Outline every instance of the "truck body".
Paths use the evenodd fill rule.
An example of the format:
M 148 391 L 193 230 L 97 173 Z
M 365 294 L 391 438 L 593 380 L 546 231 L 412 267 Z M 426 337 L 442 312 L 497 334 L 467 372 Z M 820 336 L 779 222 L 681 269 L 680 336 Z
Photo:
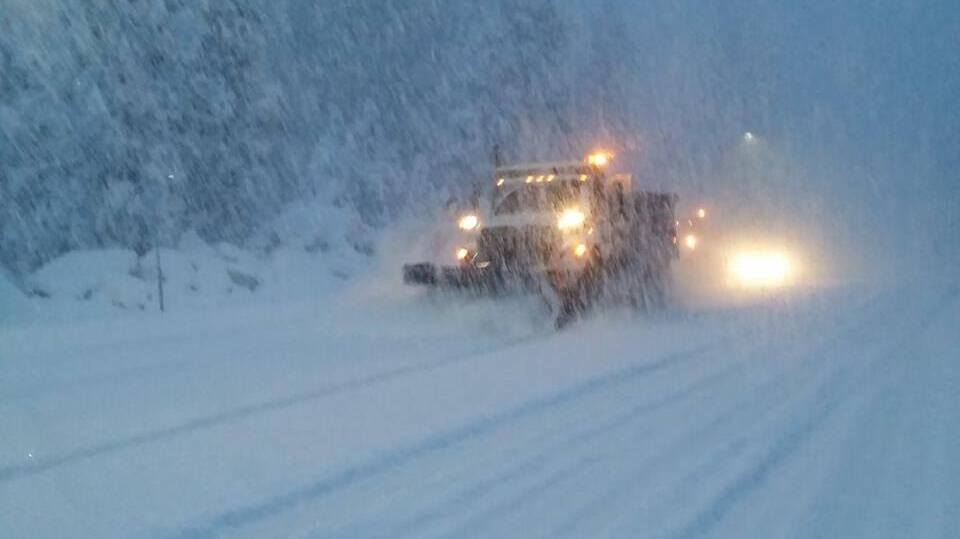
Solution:
M 464 242 L 450 256 L 450 264 L 417 263 L 404 266 L 404 281 L 409 284 L 454 288 L 493 294 L 533 289 L 550 297 L 558 316 L 558 325 L 563 325 L 600 299 L 625 300 L 634 305 L 646 305 L 663 299 L 670 262 L 677 257 L 676 196 L 669 193 L 634 190 L 631 175 L 607 173 L 609 158 L 599 159 L 593 156 L 583 161 L 520 164 L 496 168 L 490 192 L 478 212 L 461 216 L 459 222 Z

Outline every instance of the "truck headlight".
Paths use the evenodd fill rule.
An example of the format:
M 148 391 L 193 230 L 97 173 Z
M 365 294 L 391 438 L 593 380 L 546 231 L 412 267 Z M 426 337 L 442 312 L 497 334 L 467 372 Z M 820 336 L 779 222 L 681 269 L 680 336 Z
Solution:
M 612 153 L 604 151 L 597 151 L 587 156 L 587 163 L 602 168 L 607 166 L 613 157 Z
M 576 228 L 582 226 L 585 221 L 585 214 L 578 209 L 568 209 L 561 213 L 558 219 L 557 225 L 560 230 L 567 230 Z
M 459 220 L 458 225 L 460 229 L 465 230 L 472 230 L 476 228 L 479 224 L 479 220 L 477 216 L 473 214 L 469 214 L 464 216 Z

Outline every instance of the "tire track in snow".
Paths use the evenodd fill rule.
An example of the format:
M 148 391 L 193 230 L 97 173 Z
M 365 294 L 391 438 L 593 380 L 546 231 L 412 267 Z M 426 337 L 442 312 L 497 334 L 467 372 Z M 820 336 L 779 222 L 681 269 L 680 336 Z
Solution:
M 519 511 L 523 504 L 535 500 L 525 492 L 519 494 L 513 493 L 506 498 L 499 501 L 491 507 L 471 516 L 451 531 L 443 534 L 442 537 L 457 538 L 490 535 L 476 532 L 484 523 L 500 521 L 506 511 Z M 676 449 L 688 446 L 698 439 L 705 433 L 718 428 L 723 422 L 723 416 L 707 424 L 682 437 L 675 442 L 657 449 L 655 461 L 644 461 L 643 473 L 630 476 L 629 482 L 634 483 L 662 460 L 666 460 L 674 456 Z M 581 520 L 583 513 L 579 511 L 569 517 L 564 524 L 554 527 L 547 537 L 560 537 L 564 530 L 569 530 L 573 524 Z M 544 482 L 557 483 L 548 477 L 546 481 L 539 482 L 527 490 L 543 492 L 547 489 L 538 487 Z M 589 440 L 605 448 L 609 445 L 609 439 Z M 566 475 L 571 480 L 585 471 L 576 474 L 572 473 L 579 470 L 570 470 Z M 614 427 L 629 427 L 633 421 L 623 421 Z M 561 457 L 565 457 L 570 448 L 566 447 Z M 602 461 L 594 457 L 593 462 L 599 465 Z M 587 455 L 580 460 L 589 460 L 591 455 Z M 594 452 L 596 447 L 588 447 L 588 451 Z M 587 512 L 597 507 L 591 504 Z M 618 432 L 612 428 L 608 432 Z
M 928 299 L 928 308 L 909 317 L 900 315 L 909 321 L 892 330 L 877 353 L 862 355 L 861 368 L 839 390 L 851 392 L 856 400 L 840 409 L 824 428 L 807 443 L 809 449 L 796 457 L 786 473 L 798 473 L 796 460 L 809 460 L 811 454 L 826 455 L 832 466 L 824 467 L 816 481 L 807 481 L 796 497 L 803 502 L 781 507 L 776 498 L 766 498 L 767 512 L 793 513 L 792 523 L 803 523 L 805 535 L 823 537 L 954 537 L 956 527 L 945 527 L 946 515 L 955 514 L 960 497 L 947 495 L 941 486 L 956 483 L 957 473 L 950 474 L 948 462 L 957 462 L 949 456 L 959 445 L 935 441 L 938 432 L 955 424 L 952 415 L 959 408 L 937 411 L 927 406 L 940 390 L 958 379 L 954 370 L 958 315 L 957 292 L 954 288 L 944 295 L 947 305 L 939 307 Z M 756 520 L 756 527 L 769 526 L 768 521 L 740 511 L 730 518 Z M 779 476 L 772 489 L 786 483 Z M 944 459 L 934 456 L 939 450 Z M 937 506 L 946 510 L 938 514 Z
M 497 490 L 508 484 L 545 470 L 547 463 L 560 457 L 566 457 L 571 450 L 595 442 L 598 437 L 618 430 L 627 425 L 643 419 L 678 402 L 688 398 L 717 382 L 734 374 L 735 368 L 711 374 L 678 390 L 648 402 L 643 402 L 611 418 L 570 435 L 565 435 L 497 472 L 491 477 L 487 477 L 445 497 L 429 509 L 419 512 L 390 530 L 390 536 L 395 538 L 414 535 L 442 517 L 458 512 L 479 498 Z M 349 525 L 345 531 L 333 534 L 337 536 L 368 536 L 373 523 Z M 563 474 L 561 469 L 558 476 L 548 481 L 552 482 L 573 473 Z M 495 463 L 501 460 L 500 455 L 485 459 Z M 483 468 L 485 465 L 471 461 L 471 467 Z M 564 424 L 562 433 L 571 425 Z
M 738 415 L 750 411 L 757 411 L 756 396 L 760 394 L 776 396 L 784 378 L 794 379 L 794 373 L 799 371 L 816 373 L 823 362 L 827 361 L 826 354 L 840 343 L 873 327 L 875 321 L 884 318 L 876 312 L 872 318 L 860 319 L 851 327 L 845 327 L 841 330 L 824 337 L 812 349 L 791 354 L 789 364 L 805 358 L 821 359 L 815 362 L 801 361 L 794 367 L 785 372 L 779 372 L 765 381 L 758 387 L 744 393 L 748 396 L 739 400 L 698 430 L 699 434 L 686 438 L 692 448 L 697 440 L 701 440 L 709 433 L 731 428 Z M 576 525 L 602 508 L 607 507 L 614 501 L 629 498 L 624 493 L 637 486 L 650 470 L 660 469 L 668 465 L 669 461 L 644 463 L 642 467 L 626 477 L 619 478 L 585 506 L 576 511 L 562 523 L 554 528 L 550 536 L 557 536 L 574 529 Z M 707 469 L 719 466 L 724 457 L 732 449 L 742 449 L 747 436 L 739 436 L 736 443 L 726 444 L 724 449 L 716 453 L 697 470 L 686 476 L 688 480 Z M 677 456 L 673 453 L 667 453 L 663 455 L 668 459 Z M 787 409 L 790 402 L 776 407 Z M 761 415 L 768 415 L 768 410 L 760 410 Z
M 572 531 L 579 524 L 602 508 L 606 507 L 618 500 L 626 499 L 625 492 L 637 486 L 654 471 L 669 468 L 672 462 L 687 449 L 699 447 L 698 443 L 713 434 L 726 432 L 734 425 L 744 412 L 756 410 L 755 396 L 757 392 L 751 392 L 750 396 L 740 399 L 734 406 L 723 408 L 721 412 L 712 416 L 706 421 L 702 416 L 697 423 L 697 427 L 679 441 L 660 449 L 651 460 L 644 461 L 627 476 L 619 478 L 606 488 L 601 494 L 594 497 L 584 506 L 573 512 L 561 523 L 553 528 L 550 537 L 568 536 L 578 536 L 579 532 Z M 776 390 L 775 384 L 771 381 L 766 384 L 765 390 Z
M 627 410 L 588 428 L 554 442 L 544 449 L 538 449 L 533 455 L 510 467 L 508 471 L 498 473 L 494 479 L 486 479 L 446 498 L 449 502 L 442 502 L 438 508 L 423 512 L 398 530 L 391 530 L 390 537 L 413 535 L 431 519 L 424 515 L 438 517 L 465 508 L 471 501 L 510 482 L 518 480 L 544 467 L 545 463 L 552 460 L 566 459 L 571 450 L 605 434 L 615 433 L 656 412 L 690 399 L 747 368 L 746 364 L 759 356 L 759 350 L 754 350 L 750 355 L 751 360 L 739 360 L 734 365 L 718 369 L 679 389 L 655 400 L 634 405 Z M 349 526 L 345 532 L 334 534 L 338 536 L 365 536 L 362 527 L 360 533 L 353 533 L 357 526 Z M 524 499 L 512 499 L 505 507 L 514 507 Z M 563 425 L 563 429 L 579 425 L 580 419 Z M 475 526 L 467 525 L 459 528 L 464 534 Z M 486 461 L 499 462 L 497 457 L 488 457 Z M 662 448 L 666 454 L 675 447 Z M 718 420 L 709 422 L 711 426 L 722 421 Z M 687 438 L 688 444 L 697 438 Z M 475 461 L 471 461 L 471 466 L 476 466 Z M 490 516 L 495 513 L 484 512 Z M 451 537 L 459 536 L 456 532 Z
M 753 408 L 754 402 L 752 396 L 740 400 L 736 406 L 722 409 L 708 420 L 701 418 L 693 430 L 669 445 L 657 448 L 654 461 L 643 461 L 643 471 L 634 474 L 616 485 L 635 485 L 651 470 L 659 468 L 676 456 L 678 448 L 691 447 L 709 433 L 723 430 L 741 411 Z M 763 349 L 755 348 L 749 353 L 749 358 L 736 361 L 734 365 L 711 374 L 686 388 L 667 397 L 657 408 L 665 408 L 696 397 L 705 388 L 711 388 L 748 368 L 751 363 L 766 353 Z M 524 495 L 512 495 L 478 514 L 474 515 L 450 532 L 441 534 L 442 537 L 456 538 L 479 535 L 476 530 L 486 522 L 499 522 L 505 511 L 517 511 L 520 506 L 536 498 Z M 616 433 L 623 428 L 635 426 L 634 411 L 642 409 L 646 406 L 641 405 L 605 424 L 589 429 L 584 433 L 557 444 L 543 454 L 558 449 L 556 457 L 567 458 L 571 448 L 578 441 L 592 441 L 603 447 L 608 447 L 609 438 L 592 439 L 602 434 Z M 547 491 L 543 482 L 556 487 L 560 481 L 570 482 L 583 475 L 574 469 L 553 473 L 543 480 L 527 488 L 532 492 L 541 493 Z M 587 510 L 573 514 L 565 523 L 555 528 L 546 536 L 557 537 L 579 520 Z M 778 389 L 775 377 L 764 384 L 765 391 L 772 394 Z M 602 502 L 595 499 L 588 508 L 595 508 L 606 503 L 605 498 Z M 521 465 L 543 467 L 543 463 L 533 460 Z M 391 532 L 391 537 L 416 534 Z M 507 481 L 517 478 L 506 475 L 497 479 Z M 448 508 L 452 511 L 464 508 L 464 504 Z M 830 345 L 823 341 L 822 348 L 827 349 Z M 589 454 L 581 458 L 586 461 L 591 460 Z M 809 364 L 797 368 L 812 368 Z M 564 477 L 560 480 L 556 479 L 558 474 Z M 709 407 L 712 412 L 716 407 Z
M 853 394 L 837 390 L 836 384 L 847 377 L 856 365 L 845 363 L 817 389 L 812 399 L 812 412 L 805 415 L 790 429 L 777 438 L 773 444 L 765 451 L 759 461 L 747 469 L 717 494 L 707 506 L 688 522 L 665 536 L 670 539 L 690 539 L 703 536 L 719 525 L 725 516 L 754 492 L 789 459 L 800 450 L 813 433 L 824 426 L 829 416 L 845 402 L 853 398 Z M 866 370 L 897 355 L 910 339 L 911 334 L 942 314 L 956 299 L 954 292 L 945 297 L 918 322 L 909 327 L 905 335 L 901 332 L 891 348 L 885 348 L 882 358 L 868 357 L 861 360 L 865 364 L 859 367 Z
M 540 337 L 535 335 L 515 339 L 493 348 L 486 348 L 447 358 L 416 363 L 281 398 L 239 407 L 191 420 L 180 424 L 136 434 L 15 465 L 0 468 L 0 484 L 24 477 L 32 476 L 81 461 L 112 454 L 152 443 L 164 441 L 195 432 L 246 419 L 257 415 L 281 410 L 350 391 L 367 388 L 412 375 L 426 372 L 535 341 Z
M 960 407 L 960 372 L 956 348 L 960 303 L 955 302 L 946 314 L 926 327 L 912 339 L 909 349 L 893 353 L 874 367 L 877 382 L 865 404 L 859 407 L 855 423 L 851 421 L 833 471 L 835 480 L 815 485 L 806 511 L 818 514 L 813 533 L 823 537 L 861 536 L 954 537 L 958 528 L 951 520 L 960 517 L 960 492 L 957 487 L 960 468 L 956 463 L 960 440 L 957 436 L 955 416 Z M 848 514 L 861 515 L 860 520 L 849 519 Z
M 229 353 L 214 353 L 212 357 L 184 354 L 183 349 L 187 347 L 181 342 L 178 349 L 171 351 L 170 355 L 185 356 L 181 359 L 152 362 L 107 371 L 92 375 L 84 375 L 64 381 L 18 384 L 15 388 L 3 391 L 0 395 L 0 405 L 8 405 L 19 402 L 39 400 L 51 394 L 61 395 L 99 388 L 109 389 L 128 382 L 149 379 L 153 380 L 164 377 L 169 378 L 171 374 L 189 368 L 195 372 L 218 368 L 235 368 L 237 364 L 249 364 L 262 363 L 262 357 L 270 353 L 268 346 L 265 351 L 257 351 L 249 353 L 249 344 L 241 344 L 229 349 Z M 297 358 L 292 360 L 272 358 L 273 365 L 283 362 L 293 366 L 306 361 L 302 358 Z M 290 343 L 291 335 L 287 338 L 268 343 L 272 345 Z M 188 343 L 205 343 L 200 336 L 184 341 Z M 384 343 L 384 348 L 391 348 L 393 338 Z M 401 344 L 407 344 L 407 340 L 399 340 Z M 264 344 L 258 341 L 258 346 Z
M 461 426 L 429 437 L 416 443 L 390 451 L 378 458 L 352 466 L 299 488 L 260 502 L 224 512 L 196 525 L 187 527 L 165 536 L 178 539 L 197 539 L 214 537 L 268 518 L 327 496 L 357 482 L 383 473 L 412 460 L 452 447 L 467 440 L 487 434 L 504 425 L 539 412 L 604 390 L 615 385 L 624 384 L 646 375 L 695 358 L 711 350 L 721 343 L 714 342 L 687 352 L 670 354 L 652 362 L 645 362 L 594 377 L 542 397 L 531 400 L 500 413 L 478 419 Z
M 850 399 L 849 395 L 838 394 L 831 386 L 829 391 L 822 386 L 813 399 L 812 412 L 808 414 L 792 428 L 778 436 L 773 445 L 763 451 L 758 461 L 745 470 L 732 482 L 724 486 L 718 494 L 688 522 L 664 536 L 668 539 L 691 539 L 704 536 L 722 522 L 727 514 L 755 491 L 789 459 L 800 450 L 808 439 L 825 424 L 829 416 L 837 410 L 842 403 Z
M 427 438 L 418 443 L 391 451 L 381 457 L 347 468 L 301 488 L 261 502 L 222 513 L 196 525 L 168 535 L 177 538 L 211 537 L 229 530 L 235 530 L 320 499 L 349 486 L 384 473 L 414 459 L 452 447 L 467 440 L 476 438 L 512 421 L 607 388 L 616 384 L 636 379 L 639 375 L 664 368 L 670 364 L 699 355 L 722 346 L 724 342 L 739 342 L 743 337 L 739 335 L 732 338 L 723 338 L 689 352 L 669 355 L 653 363 L 636 364 L 625 370 L 611 372 L 585 381 L 547 397 L 533 400 L 505 412 Z

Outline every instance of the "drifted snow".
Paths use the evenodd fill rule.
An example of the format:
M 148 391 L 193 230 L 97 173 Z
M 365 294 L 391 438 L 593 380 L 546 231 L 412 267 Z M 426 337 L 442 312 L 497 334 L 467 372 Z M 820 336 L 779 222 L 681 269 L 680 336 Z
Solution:
M 294 300 L 324 296 L 370 268 L 377 238 L 353 212 L 318 203 L 298 203 L 264 225 L 248 246 L 242 248 L 225 242 L 209 245 L 193 231 L 183 234 L 175 248 L 160 247 L 160 265 L 163 277 L 165 308 L 173 314 L 253 302 Z M 130 316 L 159 310 L 156 251 L 152 249 L 141 255 L 127 249 L 73 250 L 52 260 L 24 278 L 24 284 L 17 288 L 10 277 L 0 283 L 3 302 L 0 321 L 9 324 L 35 323 L 53 320 L 64 321 L 89 318 Z
M 32 317 L 34 309 L 21 288 L 14 284 L 13 279 L 0 269 L 0 325 L 26 320 Z

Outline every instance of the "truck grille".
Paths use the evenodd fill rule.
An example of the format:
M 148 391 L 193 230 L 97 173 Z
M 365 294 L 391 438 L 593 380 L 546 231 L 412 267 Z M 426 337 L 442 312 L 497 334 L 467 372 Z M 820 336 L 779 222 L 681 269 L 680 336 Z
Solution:
M 481 230 L 478 245 L 479 254 L 488 259 L 496 266 L 508 269 L 521 269 L 546 265 L 560 247 L 562 239 L 559 231 L 551 227 L 539 226 L 528 226 L 526 227 L 492 227 Z

